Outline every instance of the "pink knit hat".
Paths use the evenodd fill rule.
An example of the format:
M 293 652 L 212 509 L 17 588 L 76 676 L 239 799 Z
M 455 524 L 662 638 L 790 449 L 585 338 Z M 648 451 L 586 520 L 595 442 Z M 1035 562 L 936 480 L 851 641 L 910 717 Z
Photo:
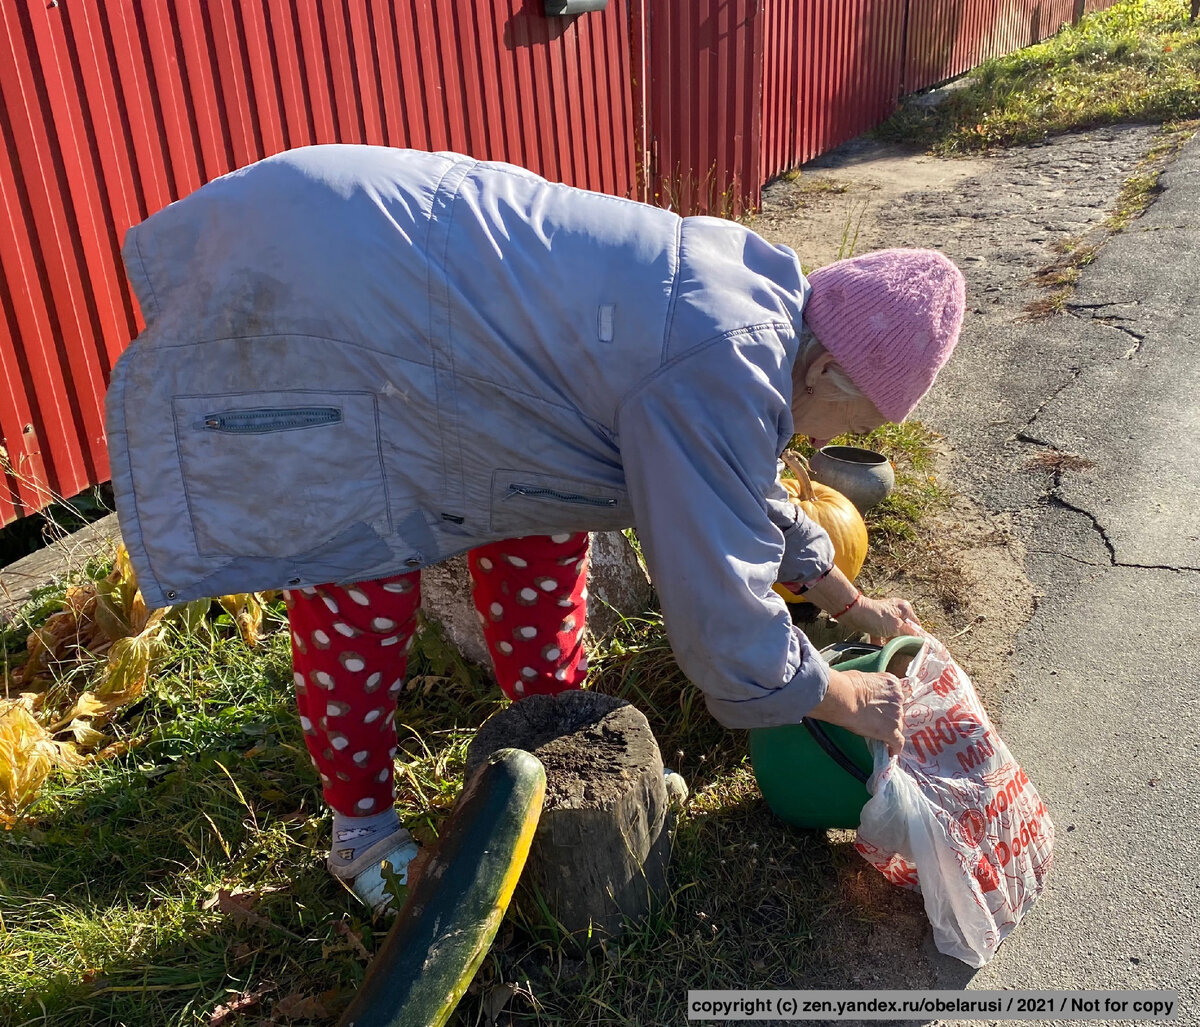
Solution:
M 889 421 L 901 422 L 925 395 L 956 344 L 964 314 L 965 286 L 962 274 L 952 262 L 937 251 L 915 249 L 889 249 L 842 260 L 814 271 L 808 278 L 813 289 L 803 312 L 807 325 L 855 384 Z

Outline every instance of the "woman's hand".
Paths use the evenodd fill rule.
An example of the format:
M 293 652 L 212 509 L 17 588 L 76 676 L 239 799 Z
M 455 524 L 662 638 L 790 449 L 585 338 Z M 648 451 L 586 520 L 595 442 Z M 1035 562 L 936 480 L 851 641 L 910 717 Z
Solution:
M 838 622 L 856 632 L 868 633 L 874 641 L 912 633 L 912 629 L 920 626 L 912 605 L 906 600 L 898 598 L 875 600 L 863 595 L 848 612 L 838 617 Z
M 835 565 L 825 577 L 808 589 L 804 598 L 820 607 L 855 632 L 866 632 L 874 641 L 911 633 L 913 628 L 919 628 L 919 623 L 912 606 L 908 601 L 897 598 L 875 600 L 860 594 L 856 587 Z
M 815 719 L 838 725 L 864 737 L 877 739 L 886 743 L 890 755 L 898 755 L 903 745 L 903 688 L 899 678 L 889 673 L 869 673 L 831 669 L 826 696 L 808 714 Z

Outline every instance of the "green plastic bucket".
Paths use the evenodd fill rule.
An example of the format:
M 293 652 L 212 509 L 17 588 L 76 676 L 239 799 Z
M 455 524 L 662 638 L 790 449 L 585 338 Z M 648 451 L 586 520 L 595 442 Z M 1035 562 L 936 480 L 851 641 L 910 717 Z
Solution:
M 866 739 L 838 726 L 806 718 L 799 724 L 750 730 L 750 754 L 754 773 L 762 794 L 772 811 L 786 822 L 805 828 L 858 828 L 862 809 L 870 796 L 865 786 L 874 766 Z M 821 654 L 831 666 L 842 671 L 882 672 L 896 655 L 915 655 L 925 642 L 921 638 L 901 635 L 882 647 L 856 643 L 843 643 L 825 648 Z

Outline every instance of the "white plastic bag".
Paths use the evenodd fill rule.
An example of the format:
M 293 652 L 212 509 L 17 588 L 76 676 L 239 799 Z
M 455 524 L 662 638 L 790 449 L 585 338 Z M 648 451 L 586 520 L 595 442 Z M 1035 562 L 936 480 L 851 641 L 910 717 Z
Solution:
M 892 882 L 922 893 L 937 949 L 975 967 L 983 966 L 1041 894 L 1052 860 L 1054 828 L 1038 793 L 995 732 L 967 675 L 937 640 L 928 635 L 926 644 L 911 663 L 905 681 L 905 745 L 899 757 L 889 758 L 883 743 L 872 743 L 876 770 L 868 786 L 873 795 L 864 808 L 855 844 L 859 852 Z

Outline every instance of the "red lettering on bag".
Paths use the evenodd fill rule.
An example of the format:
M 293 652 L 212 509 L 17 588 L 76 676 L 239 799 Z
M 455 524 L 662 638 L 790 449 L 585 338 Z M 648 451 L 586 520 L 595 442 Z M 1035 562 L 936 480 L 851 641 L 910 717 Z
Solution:
M 880 868 L 885 877 L 892 883 L 903 887 L 916 888 L 918 884 L 917 871 L 915 867 L 905 862 L 901 861 L 890 864 L 886 867 Z
M 976 737 L 982 727 L 981 721 L 967 708 L 965 704 L 960 702 L 955 704 L 947 711 L 947 715 L 960 736 L 965 739 Z
M 983 892 L 995 891 L 1000 887 L 999 875 L 995 867 L 989 862 L 985 856 L 981 855 L 974 871 L 974 876 Z
M 942 673 L 932 687 L 933 692 L 943 698 L 955 691 L 957 686 L 957 681 L 953 666 L 948 666 Z
M 1010 804 L 1014 804 L 1028 782 L 1028 778 L 1020 767 L 1017 767 L 1012 778 L 996 795 L 994 799 L 986 805 L 985 810 L 988 821 L 992 820 L 1007 810 Z M 1045 812 L 1043 806 L 1040 812 Z
M 924 729 L 910 731 L 912 732 L 907 735 L 906 742 L 912 748 L 919 762 L 926 762 L 927 757 L 924 751 L 925 740 L 924 739 Z
M 984 736 L 975 745 L 968 745 L 965 752 L 955 753 L 962 771 L 967 772 L 994 756 L 995 750 L 990 741 L 990 731 L 985 731 Z
M 935 733 L 930 728 L 923 728 L 914 732 L 909 740 L 913 745 L 918 758 L 922 763 L 927 762 L 940 753 L 943 747 Z

